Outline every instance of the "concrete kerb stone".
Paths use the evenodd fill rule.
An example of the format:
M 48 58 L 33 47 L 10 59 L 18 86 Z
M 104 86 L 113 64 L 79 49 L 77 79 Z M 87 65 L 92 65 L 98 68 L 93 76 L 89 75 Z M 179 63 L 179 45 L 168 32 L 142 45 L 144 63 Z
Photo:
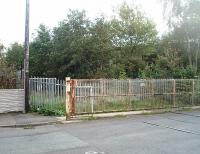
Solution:
M 71 120 L 66 121 L 66 118 L 64 117 L 65 118 L 61 117 L 56 117 L 57 120 L 53 121 L 39 122 L 22 123 L 16 124 L 4 124 L 2 125 L 0 124 L 1 129 L 2 128 L 7 128 L 5 127 L 9 128 L 7 127 L 14 128 L 20 128 L 27 127 L 42 126 L 46 125 L 61 124 L 68 124 L 72 123 L 81 122 L 81 120 L 75 120 L 77 119 Z
M 49 125 L 58 124 L 60 123 L 61 125 L 62 123 L 58 121 L 54 121 L 56 122 L 36 122 L 32 123 L 20 124 L 16 124 L 4 125 L 0 125 L 0 127 L 5 128 L 7 127 L 8 129 L 8 127 L 13 128 L 30 127 L 39 126 Z
M 65 116 L 63 117 L 56 117 L 59 123 L 60 122 L 62 124 L 66 124 L 75 123 L 83 121 L 79 119 L 80 118 L 74 117 L 68 120 L 67 121 Z
M 140 111 L 134 111 L 124 112 L 120 112 L 104 113 L 91 114 L 87 115 L 80 115 L 76 116 L 76 119 L 83 119 L 88 117 L 101 118 L 110 118 L 115 117 L 126 116 L 133 115 L 148 114 L 159 113 L 168 112 L 165 110 L 142 110 Z
M 94 119 L 103 118 L 122 117 L 124 116 L 135 115 L 150 114 L 154 114 L 158 113 L 156 114 L 167 112 L 169 112 L 169 110 L 139 110 L 141 111 L 136 111 L 120 112 L 105 113 L 89 114 L 81 115 L 77 115 L 73 117 L 69 120 L 66 120 L 66 117 L 57 117 L 61 123 L 65 124 L 70 123 L 74 123 L 79 122 L 90 119 L 91 117 L 91 121 L 94 117 Z M 170 111 L 172 111 L 171 109 Z
M 200 106 L 195 106 L 191 107 L 176 108 L 168 109 L 162 109 L 146 110 L 132 111 L 124 112 L 120 112 L 104 113 L 89 114 L 81 115 L 77 115 L 73 117 L 70 121 L 66 121 L 65 118 L 66 117 L 60 117 L 62 124 L 63 122 L 66 123 L 70 123 L 79 122 L 85 119 L 86 120 L 91 117 L 96 118 L 108 118 L 124 116 L 135 115 L 153 114 L 159 114 L 169 112 L 174 112 L 188 110 L 199 110 L 200 108 Z

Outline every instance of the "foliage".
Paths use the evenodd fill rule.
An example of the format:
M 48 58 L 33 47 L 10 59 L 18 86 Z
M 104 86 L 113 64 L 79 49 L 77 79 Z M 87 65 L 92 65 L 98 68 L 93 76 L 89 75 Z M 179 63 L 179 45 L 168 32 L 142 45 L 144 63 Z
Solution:
M 183 95 L 179 96 L 176 96 L 177 99 L 174 103 L 170 95 L 169 97 L 163 95 L 151 97 L 143 99 L 141 99 L 137 97 L 133 97 L 127 96 L 120 99 L 115 100 L 111 100 L 104 98 L 99 100 L 93 104 L 93 107 L 94 113 L 107 112 L 119 112 L 124 111 L 141 110 L 160 109 L 168 109 L 166 110 L 173 108 L 176 103 L 176 108 L 177 107 L 178 107 L 190 105 L 189 101 L 190 97 L 189 96 L 184 94 L 184 97 Z M 77 106 L 77 109 L 78 113 L 90 113 L 92 112 L 91 107 L 91 103 L 86 101 L 81 103 Z M 185 99 L 185 101 L 182 100 Z
M 13 67 L 17 70 L 19 70 L 23 68 L 23 56 L 24 50 L 23 46 L 19 44 L 16 42 L 12 44 L 11 45 L 7 50 L 6 57 L 6 61 L 8 66 Z
M 0 89 L 5 89 L 16 88 L 16 73 L 15 68 L 7 65 L 6 62 L 6 58 L 4 50 L 4 47 L 1 43 L 0 45 Z
M 30 45 L 30 74 L 36 76 L 47 76 L 51 77 L 51 73 L 50 73 L 53 66 L 53 62 L 51 58 L 53 49 L 52 41 L 51 36 L 50 30 L 44 25 L 40 25 L 37 31 L 37 36 Z
M 74 78 L 119 78 L 123 79 L 128 78 L 193 78 L 200 70 L 199 66 L 200 62 L 199 52 L 200 48 L 199 42 L 200 38 L 200 12 L 198 8 L 200 7 L 200 1 L 196 0 L 161 0 L 165 9 L 165 18 L 168 22 L 169 32 L 159 39 L 157 36 L 156 26 L 151 20 L 146 17 L 144 13 L 135 6 L 131 6 L 126 3 L 122 3 L 116 10 L 110 19 L 100 16 L 93 20 L 87 17 L 86 11 L 69 10 L 65 19 L 61 21 L 58 25 L 51 29 L 44 25 L 40 25 L 34 38 L 30 45 L 30 75 L 34 76 L 51 77 L 55 77 L 63 79 L 67 76 Z M 23 62 L 23 46 L 17 43 L 13 43 L 7 50 L 6 58 L 1 59 L 1 64 L 3 60 L 6 65 L 15 67 L 15 69 L 21 69 Z
M 186 68 L 176 69 L 172 72 L 174 74 L 172 74 L 174 78 L 189 79 L 194 78 L 196 75 L 196 71 L 195 67 L 191 66 L 188 65 Z
M 69 10 L 66 19 L 60 22 L 58 26 L 54 27 L 53 30 L 48 29 L 45 25 L 40 25 L 35 38 L 30 46 L 30 74 L 34 76 L 44 76 L 62 78 L 69 76 L 73 78 L 105 78 L 136 77 L 138 76 L 139 69 L 144 67 L 146 63 L 142 57 L 156 51 L 155 50 L 155 43 L 157 39 L 155 25 L 136 8 L 131 8 L 125 2 L 115 13 L 113 18 L 109 20 L 102 16 L 93 20 L 89 20 L 86 15 L 85 11 Z
M 154 65 L 146 66 L 145 69 L 140 71 L 140 77 L 143 78 L 159 78 L 157 79 L 166 78 L 183 79 L 188 79 L 195 78 L 196 74 L 196 70 L 195 67 L 189 65 L 184 68 L 179 68 L 167 69 L 164 67 L 162 67 L 158 64 Z
M 119 75 L 119 79 L 126 79 L 127 77 L 126 72 L 125 71 L 121 71 Z
M 154 63 L 145 66 L 145 69 L 140 70 L 141 77 L 146 78 L 194 78 L 198 74 L 199 70 L 199 59 L 200 61 L 199 52 L 200 51 L 199 44 L 199 39 L 200 33 L 199 29 L 200 23 L 200 12 L 198 8 L 200 7 L 200 1 L 196 0 L 169 0 L 165 1 L 161 1 L 164 3 L 165 16 L 168 22 L 169 30 L 167 34 L 162 37 L 158 44 L 157 53 L 157 58 Z
M 113 32 L 113 39 L 112 39 L 115 50 L 119 50 L 118 51 L 117 61 L 122 63 L 125 67 L 126 74 L 131 78 L 139 76 L 138 75 L 139 69 L 143 69 L 146 63 L 143 59 L 143 56 L 155 52 L 156 46 L 157 36 L 156 38 L 157 33 L 155 27 L 155 26 L 152 21 L 151 21 L 147 18 L 136 8 L 132 8 L 125 3 L 120 6 L 120 7 L 116 15 L 111 21 L 111 29 Z
M 178 0 L 174 1 L 170 0 L 168 0 L 164 2 L 165 9 L 166 8 L 168 8 L 168 17 L 168 21 L 170 29 L 170 41 L 173 42 L 175 48 L 181 51 L 182 57 L 183 57 L 183 61 L 186 62 L 186 65 L 191 65 L 195 67 L 197 72 L 198 68 L 199 62 L 199 50 L 200 50 L 199 46 L 200 40 L 199 41 L 200 32 L 199 28 L 200 24 L 200 10 L 199 12 L 200 5 L 200 1 L 198 0 Z
M 64 116 L 65 114 L 65 103 L 61 103 L 54 106 L 55 107 L 50 107 L 47 102 L 46 105 L 39 107 L 38 108 L 34 106 L 31 107 L 33 108 L 31 108 L 33 112 L 39 112 L 37 113 L 42 114 L 46 116 Z
M 3 44 L 0 43 L 0 67 L 2 67 L 2 65 L 5 65 L 5 57 L 3 52 L 4 48 Z

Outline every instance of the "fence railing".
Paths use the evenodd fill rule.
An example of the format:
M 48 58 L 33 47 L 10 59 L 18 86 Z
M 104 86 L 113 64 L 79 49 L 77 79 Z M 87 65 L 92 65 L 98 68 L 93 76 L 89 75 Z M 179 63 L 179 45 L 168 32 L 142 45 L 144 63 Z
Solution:
M 48 112 L 53 112 L 56 114 L 64 114 L 65 112 L 65 98 L 66 94 L 65 89 L 66 91 L 65 85 L 65 81 L 61 80 L 57 80 L 56 78 L 30 78 L 30 100 L 32 109 L 43 113 L 50 114 L 52 114 Z
M 175 79 L 137 80 L 115 80 L 109 79 L 89 80 L 85 80 L 76 80 L 76 113 L 92 113 L 103 112 L 120 111 L 135 110 L 148 109 L 169 108 L 182 107 L 200 104 L 200 95 L 199 91 L 200 87 L 200 80 L 192 79 Z
M 74 81 L 75 85 L 70 89 L 74 88 L 74 93 L 75 97 L 73 100 L 75 103 L 75 114 L 95 113 L 102 112 L 121 111 L 125 111 L 147 109 L 174 108 L 179 107 L 183 107 L 195 105 L 200 105 L 200 80 L 196 79 L 169 79 L 141 80 L 131 79 L 127 80 L 105 79 L 96 79 L 92 80 L 86 79 L 79 79 Z M 30 89 L 31 93 L 30 97 L 32 106 L 35 110 L 50 109 L 56 112 L 60 112 L 61 108 L 63 113 L 65 109 L 66 93 L 66 82 L 52 78 L 30 78 Z

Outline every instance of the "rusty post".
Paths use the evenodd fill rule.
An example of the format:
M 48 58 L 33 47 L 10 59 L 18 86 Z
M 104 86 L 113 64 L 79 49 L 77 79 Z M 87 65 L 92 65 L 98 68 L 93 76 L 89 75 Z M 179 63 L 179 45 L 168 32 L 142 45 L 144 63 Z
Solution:
M 70 77 L 66 77 L 66 120 L 70 118 L 70 97 L 71 93 L 70 95 L 71 91 L 71 82 Z
M 68 118 L 69 120 L 71 116 L 75 115 L 75 90 L 76 82 L 75 80 L 71 80 L 70 77 L 66 77 L 66 121 Z

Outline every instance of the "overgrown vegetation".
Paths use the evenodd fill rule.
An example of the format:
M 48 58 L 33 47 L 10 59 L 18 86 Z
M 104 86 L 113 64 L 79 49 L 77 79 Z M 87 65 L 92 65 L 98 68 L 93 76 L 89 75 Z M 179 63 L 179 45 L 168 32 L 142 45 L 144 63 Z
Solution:
M 75 109 L 77 114 L 81 114 L 109 112 L 131 111 L 144 110 L 164 109 L 169 110 L 173 108 L 188 107 L 194 105 L 198 106 L 200 101 L 199 98 L 199 94 L 197 93 L 193 95 L 189 93 L 181 93 L 183 94 L 178 94 L 174 97 L 170 95 L 163 95 L 146 98 L 142 99 L 135 97 L 136 96 L 132 97 L 127 96 L 120 99 L 108 98 L 100 99 L 96 100 L 92 107 L 92 103 L 90 99 L 86 99 L 85 101 L 79 102 L 76 103 L 76 109 Z M 43 103 L 35 102 L 36 103 L 32 103 L 32 111 L 41 114 L 48 116 L 64 116 L 65 114 L 65 104 L 64 102 L 51 104 L 53 103 L 51 102 L 47 102 Z
M 45 99 L 47 100 L 41 99 L 41 95 L 36 95 L 33 97 L 32 95 L 30 98 L 31 104 L 31 108 L 33 112 L 37 112 L 44 115 L 55 116 L 64 116 L 65 114 L 66 107 L 65 106 L 65 101 L 63 101 L 63 98 L 57 97 L 52 97 L 52 99 Z
M 33 112 L 38 112 L 40 114 L 47 116 L 64 116 L 65 114 L 65 109 L 66 111 L 65 104 L 66 103 L 58 103 L 52 106 L 51 107 L 49 102 L 49 104 L 47 103 L 45 104 L 44 104 L 41 106 L 39 106 L 33 105 L 31 108 Z
M 7 63 L 6 58 L 6 54 L 4 50 L 4 46 L 0 43 L 0 89 L 7 89 L 16 88 L 16 72 L 15 67 L 11 66 L 8 66 Z

